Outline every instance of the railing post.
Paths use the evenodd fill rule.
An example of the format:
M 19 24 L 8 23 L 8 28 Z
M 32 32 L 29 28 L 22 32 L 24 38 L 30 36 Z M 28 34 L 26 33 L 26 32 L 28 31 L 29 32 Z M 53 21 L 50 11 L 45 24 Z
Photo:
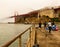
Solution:
M 30 47 L 31 47 L 31 34 L 32 28 L 31 26 L 29 34 L 30 42 Z
M 31 26 L 29 36 L 31 39 L 31 34 L 32 28 Z
M 31 47 L 39 47 L 39 44 L 37 44 L 37 32 L 35 27 L 35 23 L 34 26 L 34 45 Z
M 21 36 L 19 36 L 19 47 L 21 47 Z

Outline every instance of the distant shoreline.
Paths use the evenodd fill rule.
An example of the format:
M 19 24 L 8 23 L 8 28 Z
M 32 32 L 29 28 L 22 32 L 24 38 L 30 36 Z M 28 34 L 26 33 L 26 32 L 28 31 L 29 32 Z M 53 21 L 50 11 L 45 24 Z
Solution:
M 13 22 L 9 22 L 3 23 L 5 22 L 0 22 L 0 24 L 16 24 Z

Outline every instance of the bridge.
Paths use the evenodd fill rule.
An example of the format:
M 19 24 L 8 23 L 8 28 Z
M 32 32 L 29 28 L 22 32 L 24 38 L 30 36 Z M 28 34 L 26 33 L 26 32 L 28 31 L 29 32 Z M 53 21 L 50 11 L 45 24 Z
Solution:
M 25 22 L 26 18 L 36 17 L 36 18 L 40 17 L 38 15 L 38 11 L 40 10 L 35 10 L 28 13 L 24 14 L 18 14 L 18 12 L 15 12 L 13 16 L 6 17 L 0 20 L 2 21 L 7 20 L 13 18 L 14 18 L 14 22 L 17 23 L 21 22 Z

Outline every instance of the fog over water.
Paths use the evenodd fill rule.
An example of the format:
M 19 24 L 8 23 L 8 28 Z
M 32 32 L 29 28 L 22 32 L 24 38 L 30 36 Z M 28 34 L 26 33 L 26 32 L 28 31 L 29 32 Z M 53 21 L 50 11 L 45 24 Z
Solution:
M 15 12 L 19 14 L 27 13 L 34 10 L 40 9 L 49 6 L 50 7 L 50 6 L 59 6 L 60 5 L 60 0 L 0 0 L 0 22 L 8 22 L 8 21 L 11 21 L 14 22 L 14 19 L 12 18 L 12 19 L 4 19 L 5 18 L 10 16 L 13 16 Z M 1 19 L 4 19 L 4 20 L 1 20 Z

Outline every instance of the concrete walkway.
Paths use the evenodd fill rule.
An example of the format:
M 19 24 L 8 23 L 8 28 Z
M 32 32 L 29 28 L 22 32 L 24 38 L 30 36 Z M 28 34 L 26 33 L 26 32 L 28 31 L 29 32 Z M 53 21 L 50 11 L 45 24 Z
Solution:
M 49 32 L 43 29 L 43 28 L 41 29 L 36 29 L 37 31 L 37 42 L 40 46 L 41 47 L 60 47 L 60 32 L 58 31 L 52 31 L 50 35 Z

